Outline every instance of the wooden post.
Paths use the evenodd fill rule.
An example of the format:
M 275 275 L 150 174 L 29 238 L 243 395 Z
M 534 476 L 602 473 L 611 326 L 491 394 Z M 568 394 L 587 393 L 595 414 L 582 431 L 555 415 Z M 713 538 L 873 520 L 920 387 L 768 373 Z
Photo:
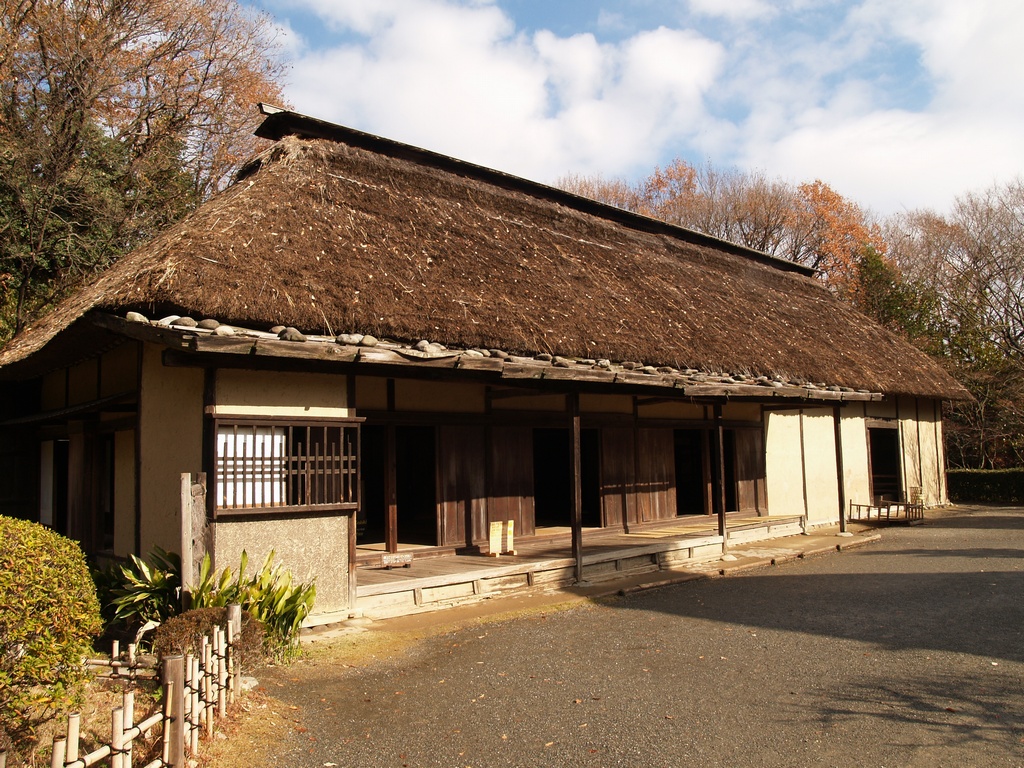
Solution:
M 182 600 L 184 610 L 185 596 L 194 584 L 193 561 L 193 540 L 192 521 L 193 517 L 192 498 L 192 475 L 188 473 L 181 473 L 180 478 L 180 541 Z
M 164 765 L 169 766 L 173 764 L 170 762 L 171 746 L 171 740 L 169 734 L 170 723 L 173 716 L 173 710 L 172 703 L 175 699 L 176 694 L 174 682 L 168 679 L 164 685 L 163 720 L 163 733 L 161 754 L 161 758 Z
M 572 553 L 575 563 L 575 582 L 583 582 L 582 522 L 582 490 L 581 467 L 581 436 L 579 402 L 579 397 L 577 393 L 572 393 L 569 397 L 571 413 L 572 429 L 573 502 L 571 527 L 572 535 Z
M 231 604 L 226 607 L 226 619 L 231 628 L 234 637 L 238 637 L 241 632 L 241 606 L 238 604 Z
M 842 445 L 841 422 L 841 406 L 834 406 L 833 411 L 837 475 L 839 507 L 840 531 L 843 535 L 847 532 L 846 509 L 845 477 Z
M 721 404 L 715 404 L 713 412 L 714 416 L 713 447 L 717 462 L 717 469 L 715 481 L 714 506 L 718 516 L 718 526 L 719 534 L 723 539 L 723 553 L 728 547 L 728 534 L 726 522 L 726 496 L 725 487 L 726 477 L 725 473 L 724 432 Z
M 394 424 L 389 423 L 386 428 L 386 454 L 385 487 L 386 519 L 385 528 L 386 552 L 398 552 L 397 535 L 398 517 L 397 498 L 397 466 L 396 429 Z M 389 380 L 392 384 L 393 392 L 393 380 Z
M 184 711 L 185 678 L 184 658 L 180 653 L 164 657 L 162 681 L 167 700 L 169 716 L 164 725 L 164 737 L 168 768 L 185 768 Z

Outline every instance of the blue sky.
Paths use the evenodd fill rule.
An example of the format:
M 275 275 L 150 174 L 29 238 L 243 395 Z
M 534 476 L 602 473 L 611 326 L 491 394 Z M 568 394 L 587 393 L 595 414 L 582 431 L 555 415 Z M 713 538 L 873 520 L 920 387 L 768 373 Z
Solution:
M 376 0 L 253 0 L 279 24 L 289 71 L 285 94 L 294 110 L 547 183 L 569 173 L 639 178 L 674 159 L 761 172 L 796 183 L 818 179 L 881 215 L 924 207 L 946 212 L 957 195 L 1024 176 L 1024 3 L 1013 0 Z

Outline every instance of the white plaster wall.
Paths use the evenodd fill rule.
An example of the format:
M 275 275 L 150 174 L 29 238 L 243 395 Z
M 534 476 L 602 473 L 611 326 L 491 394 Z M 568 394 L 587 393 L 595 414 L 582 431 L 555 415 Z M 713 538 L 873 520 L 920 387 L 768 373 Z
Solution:
M 804 447 L 807 484 L 808 523 L 812 525 L 839 521 L 839 496 L 835 444 L 835 429 L 832 408 L 819 410 L 810 409 L 804 410 Z
M 139 408 L 140 430 L 140 505 L 142 521 L 140 539 L 142 554 L 147 554 L 155 544 L 174 552 L 180 551 L 180 473 L 202 471 L 203 399 L 203 370 L 190 368 L 165 368 L 161 361 L 162 347 L 148 344 L 143 347 L 142 377 Z
M 889 419 L 896 418 L 896 403 L 894 399 L 889 399 L 879 402 L 865 402 L 866 414 L 867 418 L 876 418 Z
M 909 488 L 914 487 L 923 487 L 923 480 L 921 458 L 920 433 L 916 406 L 917 402 L 914 398 L 902 397 L 899 400 L 899 425 L 902 456 L 903 492 L 905 497 L 909 499 Z
M 216 372 L 215 412 L 219 415 L 283 416 L 329 418 L 346 418 L 349 414 L 347 396 L 347 377 L 341 375 L 221 369 Z
M 843 411 L 841 417 L 841 438 L 842 442 L 845 490 L 847 505 L 851 502 L 865 504 L 870 502 L 870 477 L 867 434 L 863 405 L 849 405 Z
M 761 405 L 754 403 L 734 403 L 725 403 L 722 409 L 722 416 L 724 420 L 749 421 L 761 421 Z
M 766 472 L 767 494 L 770 515 L 803 515 L 805 511 L 803 496 L 803 477 L 801 461 L 800 428 L 800 411 L 770 411 L 766 413 Z
M 940 454 L 941 434 L 941 411 L 936 401 L 922 399 L 919 404 L 920 410 L 920 419 L 919 424 L 921 468 L 923 480 L 924 503 L 928 506 L 944 505 L 945 499 L 943 484 L 944 468 Z
M 938 494 L 939 504 L 949 504 L 946 470 L 947 468 L 945 457 L 944 444 L 944 429 L 942 415 L 942 405 L 937 400 L 934 404 L 935 408 L 935 413 L 936 449 L 937 459 L 940 469 L 939 477 Z

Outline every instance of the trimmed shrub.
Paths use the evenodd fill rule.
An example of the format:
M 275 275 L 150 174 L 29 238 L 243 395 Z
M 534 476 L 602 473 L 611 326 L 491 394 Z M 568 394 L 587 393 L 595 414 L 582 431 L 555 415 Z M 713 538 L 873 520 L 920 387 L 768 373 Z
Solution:
M 38 524 L 0 516 L 0 730 L 6 731 L 16 747 L 29 745 L 39 725 L 63 712 L 77 702 L 85 676 L 84 659 L 90 650 L 91 640 L 101 629 L 100 611 L 92 579 L 83 554 L 78 544 Z
M 195 608 L 169 619 L 156 630 L 153 639 L 153 651 L 160 657 L 175 654 L 199 653 L 202 637 L 212 635 L 215 628 L 225 626 L 227 619 L 227 609 L 223 607 Z M 234 638 L 235 658 L 242 670 L 250 669 L 263 659 L 264 630 L 260 622 L 247 611 L 241 611 L 241 634 Z
M 954 502 L 969 503 L 1024 504 L 1024 467 L 1015 469 L 985 470 L 949 470 L 947 474 L 949 498 Z

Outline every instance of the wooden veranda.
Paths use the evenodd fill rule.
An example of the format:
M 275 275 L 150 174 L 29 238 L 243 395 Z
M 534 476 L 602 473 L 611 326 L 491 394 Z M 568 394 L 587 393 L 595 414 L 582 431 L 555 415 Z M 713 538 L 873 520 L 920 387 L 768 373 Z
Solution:
M 578 564 L 569 527 L 516 543 L 516 554 L 491 557 L 480 555 L 449 555 L 442 557 L 417 557 L 407 563 L 390 567 L 362 567 L 357 570 L 355 614 L 374 619 L 435 610 L 456 604 L 524 590 L 558 589 L 577 583 Z M 737 543 L 801 533 L 803 526 L 802 516 L 750 516 L 732 514 L 726 515 L 726 537 L 721 536 L 717 517 L 702 516 L 682 517 L 632 532 L 591 529 L 583 531 L 582 560 L 582 582 L 593 582 L 638 573 L 671 569 L 719 557 L 726 551 L 725 541 Z

